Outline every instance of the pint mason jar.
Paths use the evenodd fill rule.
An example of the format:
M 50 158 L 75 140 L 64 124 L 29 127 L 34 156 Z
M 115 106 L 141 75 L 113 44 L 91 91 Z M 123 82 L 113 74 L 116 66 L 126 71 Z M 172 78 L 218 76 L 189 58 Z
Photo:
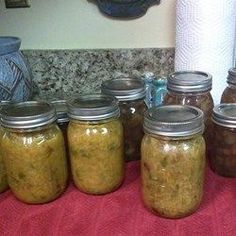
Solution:
M 228 85 L 223 92 L 221 99 L 221 103 L 236 103 L 236 68 L 231 68 L 228 72 L 227 83 Z
M 109 95 L 115 96 L 119 101 L 120 113 L 121 113 L 120 117 L 124 128 L 125 155 L 125 160 L 129 161 L 140 160 L 140 147 L 143 134 L 142 123 L 143 125 L 143 115 L 147 108 L 144 101 L 146 93 L 145 83 L 142 79 L 128 78 L 118 78 L 112 80 L 104 81 L 101 86 L 102 93 Z
M 3 157 L 6 169 L 9 186 L 16 198 L 26 203 L 32 204 L 45 203 L 55 199 L 65 190 L 67 179 L 67 168 L 64 143 L 63 136 L 55 121 L 56 121 L 56 112 L 52 105 L 44 102 L 28 101 L 30 102 L 25 102 L 7 105 L 1 111 L 1 123 L 4 128 L 4 134 L 2 140 L 2 149 Z
M 97 94 L 92 94 L 90 95 L 83 95 L 74 100 L 68 102 L 69 116 L 70 120 L 68 128 L 68 137 L 70 158 L 73 180 L 76 187 L 81 191 L 90 194 L 105 194 L 116 190 L 121 184 L 124 178 L 124 153 L 123 132 L 123 128 L 119 118 L 120 110 L 119 112 L 118 102 L 115 98 L 110 96 Z
M 211 168 L 218 174 L 222 176 L 229 177 L 236 177 L 236 103 L 230 103 L 228 104 L 223 104 L 216 106 L 213 110 L 213 116 L 212 118 L 214 126 L 213 127 L 213 131 L 214 139 L 211 140 L 212 144 L 212 151 L 210 159 Z
M 207 148 L 211 146 L 209 144 L 212 137 L 212 125 L 211 118 L 212 112 L 214 105 L 212 97 L 210 92 L 212 88 L 212 76 L 207 73 L 199 71 L 180 71 L 172 74 L 168 77 L 167 84 L 167 89 L 168 91 L 164 99 L 163 104 L 168 105 L 188 105 L 196 107 L 202 110 L 204 114 L 204 118 L 205 128 L 204 136 L 207 144 Z M 208 148 L 209 153 L 210 149 Z
M 145 113 L 144 126 L 145 135 L 142 141 L 141 152 L 141 181 L 142 197 L 144 205 L 152 212 L 162 217 L 171 218 L 179 218 L 187 216 L 193 213 L 199 206 L 201 202 L 203 193 L 204 174 L 205 166 L 205 142 L 202 136 L 204 127 L 203 120 L 203 113 L 200 109 L 189 106 L 171 105 L 151 108 Z

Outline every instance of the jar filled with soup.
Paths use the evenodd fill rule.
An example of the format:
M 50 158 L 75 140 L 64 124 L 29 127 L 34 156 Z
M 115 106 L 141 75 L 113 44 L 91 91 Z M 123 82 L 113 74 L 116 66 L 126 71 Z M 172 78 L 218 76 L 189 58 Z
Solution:
M 199 206 L 202 200 L 205 164 L 205 142 L 202 136 L 204 127 L 203 120 L 203 112 L 199 109 L 189 106 L 170 105 L 151 108 L 145 113 L 144 126 L 145 135 L 142 141 L 141 150 L 141 178 L 142 198 L 145 206 L 154 213 L 167 218 L 179 218 L 187 216 L 193 213 Z
M 236 103 L 236 68 L 231 68 L 228 72 L 227 83 L 228 85 L 225 89 L 222 95 L 221 99 L 221 103 Z
M 172 74 L 168 77 L 167 84 L 167 89 L 168 91 L 164 99 L 164 105 L 188 105 L 196 107 L 202 110 L 204 114 L 205 131 L 204 136 L 207 143 L 207 147 L 211 146 L 209 144 L 212 137 L 212 125 L 211 118 L 212 112 L 214 105 L 212 97 L 210 92 L 212 88 L 212 76 L 207 73 L 199 71 L 179 71 L 181 72 L 176 72 Z M 210 152 L 209 148 L 208 149 L 209 153 Z
M 229 177 L 236 177 L 236 103 L 230 103 L 228 104 L 223 104 L 216 106 L 213 110 L 213 118 L 212 116 L 213 124 L 213 131 L 214 139 L 212 139 L 212 151 L 210 161 L 212 169 L 217 173 L 222 176 Z
M 62 133 L 55 122 L 57 118 L 55 110 L 53 106 L 44 102 L 28 101 L 30 102 L 25 102 L 8 105 L 1 110 L 1 123 L 4 128 L 4 133 L 2 141 L 2 152 L 7 174 L 8 181 L 10 188 L 15 196 L 20 200 L 26 203 L 33 204 L 45 203 L 55 199 L 65 190 L 67 179 L 67 168 L 65 152 L 64 141 Z
M 127 161 L 140 160 L 140 148 L 141 142 L 143 135 L 142 122 L 143 124 L 143 116 L 144 112 L 147 108 L 144 101 L 146 93 L 145 83 L 142 79 L 128 78 L 118 78 L 111 80 L 105 81 L 102 83 L 101 90 L 104 94 L 115 96 L 119 100 L 119 104 L 121 115 L 121 120 L 124 128 L 125 150 L 125 160 Z
M 123 129 L 119 117 L 120 113 L 117 100 L 113 97 L 97 94 L 92 94 L 90 95 L 83 95 L 74 100 L 70 101 L 68 104 L 70 122 L 68 128 L 68 138 L 71 166 L 73 179 L 76 186 L 80 191 L 90 194 L 103 194 L 111 192 L 117 189 L 121 184 L 124 178 L 124 156 Z

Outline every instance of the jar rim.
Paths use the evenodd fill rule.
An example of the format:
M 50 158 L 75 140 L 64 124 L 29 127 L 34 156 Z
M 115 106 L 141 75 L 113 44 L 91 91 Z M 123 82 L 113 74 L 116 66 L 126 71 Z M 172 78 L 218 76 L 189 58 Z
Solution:
M 230 70 L 229 68 L 227 79 L 227 83 L 229 84 L 236 85 L 236 68 L 231 68 Z
M 28 102 L 13 103 L 7 104 L 3 106 L 0 112 L 1 120 L 1 124 L 3 127 L 15 129 L 29 129 L 36 128 L 49 124 L 50 124 L 57 120 L 55 108 L 50 104 L 46 102 L 42 101 L 26 101 Z
M 193 93 L 197 92 L 210 91 L 212 88 L 212 77 L 213 76 L 208 73 L 201 71 L 194 71 L 188 70 L 190 71 L 178 71 L 171 74 L 169 76 L 167 79 L 167 89 L 171 91 L 180 92 L 193 92 Z
M 112 80 L 103 81 L 101 87 L 101 92 L 104 94 L 110 95 L 115 97 L 120 101 L 129 101 L 133 100 L 144 99 L 146 95 L 146 87 L 145 83 L 142 79 L 130 77 L 118 77 L 120 78 L 110 79 Z
M 226 104 L 225 102 L 214 107 L 213 110 L 212 121 L 216 124 L 220 126 L 231 128 L 236 128 L 236 104 L 234 103 L 230 103 Z
M 55 101 L 51 101 L 51 104 L 55 107 L 57 118 L 57 123 L 64 123 L 69 122 L 68 111 L 67 101 L 65 100 L 53 100 Z
M 92 121 L 108 119 L 114 117 L 119 117 L 120 113 L 120 110 L 118 104 L 118 100 L 114 97 L 108 95 L 102 94 L 84 94 L 86 95 L 81 95 L 74 99 L 67 102 L 68 106 L 68 115 L 69 119 L 72 119 L 84 121 Z
M 147 110 L 144 114 L 144 126 L 143 124 L 144 131 L 152 134 L 157 135 L 171 137 L 181 137 L 190 136 L 198 133 L 202 133 L 204 129 L 203 112 L 199 109 L 195 107 L 190 106 L 176 105 L 165 105 L 151 108 Z

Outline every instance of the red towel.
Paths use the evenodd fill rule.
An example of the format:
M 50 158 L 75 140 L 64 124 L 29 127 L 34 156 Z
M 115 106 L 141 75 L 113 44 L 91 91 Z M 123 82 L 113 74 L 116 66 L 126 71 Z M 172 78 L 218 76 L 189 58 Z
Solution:
M 104 236 L 121 236 L 126 235 L 130 236 L 155 235 L 172 236 L 186 235 L 229 236 L 236 235 L 236 179 L 229 178 L 225 178 L 218 176 L 208 169 L 206 179 L 204 197 L 200 208 L 191 216 L 182 219 L 174 220 L 164 219 L 150 213 L 144 208 L 140 199 L 140 189 L 139 162 L 132 162 L 127 165 L 126 171 L 127 175 L 125 181 L 119 190 L 103 196 L 92 196 L 81 193 L 71 184 L 64 194 L 59 198 L 51 203 L 40 205 L 29 205 L 22 203 L 14 198 L 10 191 L 0 194 L 0 235 L 45 236 L 50 235 L 64 235 L 68 236 L 72 235 L 93 236 L 99 235 Z

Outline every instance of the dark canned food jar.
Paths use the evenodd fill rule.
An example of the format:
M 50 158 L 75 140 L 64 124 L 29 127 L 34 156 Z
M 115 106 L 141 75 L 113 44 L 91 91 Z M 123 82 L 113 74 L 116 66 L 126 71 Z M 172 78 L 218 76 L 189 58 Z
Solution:
M 214 126 L 213 127 L 213 131 L 214 139 L 212 139 L 212 152 L 210 160 L 211 166 L 213 170 L 217 173 L 222 176 L 229 177 L 236 177 L 236 103 L 230 103 L 228 104 L 223 104 L 216 106 L 213 110 L 213 114 L 212 118 Z
M 67 154 L 67 156 L 69 156 L 67 134 L 67 130 L 69 122 L 68 111 L 67 103 L 66 100 L 56 100 L 51 102 L 51 104 L 55 107 L 56 111 L 57 119 L 57 123 L 62 132 L 64 137 L 66 150 Z
M 231 68 L 228 72 L 227 83 L 228 85 L 225 89 L 222 95 L 221 99 L 221 103 L 236 103 L 236 68 Z
M 61 131 L 56 124 L 56 113 L 53 106 L 45 102 L 30 101 L 19 103 L 11 104 L 3 107 L 1 111 L 1 124 L 4 128 L 4 134 L 2 140 L 2 152 L 7 174 L 8 181 L 10 188 L 15 196 L 20 200 L 26 203 L 32 204 L 45 203 L 56 199 L 65 189 L 67 181 L 67 166 L 63 136 Z
M 145 113 L 144 126 L 145 134 L 142 141 L 141 150 L 142 155 L 141 160 L 141 180 L 142 198 L 145 206 L 154 213 L 160 216 L 168 218 L 179 218 L 187 216 L 193 213 L 199 206 L 201 202 L 203 193 L 204 174 L 205 166 L 205 142 L 202 135 L 204 128 L 203 113 L 200 109 L 189 106 L 172 105 L 168 106 L 162 106 L 151 108 Z
M 210 140 L 212 139 L 212 124 L 211 120 L 212 112 L 214 106 L 213 99 L 210 92 L 212 88 L 212 77 L 210 74 L 200 71 L 180 71 L 172 74 L 168 77 L 167 84 L 167 93 L 164 99 L 163 104 L 168 105 L 187 105 L 196 107 L 202 110 L 204 114 L 205 130 L 204 136 L 207 143 L 207 147 L 209 147 Z
M 147 108 L 144 100 L 146 95 L 146 89 L 145 82 L 141 79 L 129 78 L 119 78 L 106 81 L 103 82 L 101 88 L 102 93 L 109 95 L 115 96 L 119 101 L 119 105 L 121 114 L 120 116 L 124 129 L 125 154 L 125 160 L 127 161 L 140 160 L 140 147 L 143 134 L 142 123 L 143 125 L 143 115 Z
M 117 100 L 113 97 L 105 95 L 95 94 L 83 95 L 79 96 L 74 100 L 68 102 L 68 113 L 70 120 L 68 128 L 68 139 L 72 174 L 74 183 L 80 191 L 90 194 L 105 194 L 116 190 L 121 184 L 124 178 L 124 153 L 123 132 L 123 128 L 119 118 L 120 113 Z

